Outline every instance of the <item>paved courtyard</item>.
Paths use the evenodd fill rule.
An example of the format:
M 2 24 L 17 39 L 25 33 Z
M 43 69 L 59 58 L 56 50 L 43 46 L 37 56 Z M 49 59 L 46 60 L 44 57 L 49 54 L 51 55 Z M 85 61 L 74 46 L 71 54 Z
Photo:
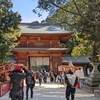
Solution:
M 57 84 L 49 82 L 45 84 L 44 82 L 40 87 L 38 83 L 36 83 L 36 85 L 34 89 L 34 97 L 31 99 L 30 97 L 29 100 L 66 100 L 65 97 L 65 86 L 60 84 Z M 94 94 L 91 94 L 84 91 L 80 89 L 77 89 L 75 97 L 75 100 L 100 100 L 100 98 L 96 97 L 94 97 Z M 10 100 L 10 98 L 8 98 L 8 93 L 7 93 L 1 97 L 0 96 L 0 100 Z M 25 100 L 26 97 L 24 95 L 24 100 Z M 24 90 L 25 92 L 25 87 Z

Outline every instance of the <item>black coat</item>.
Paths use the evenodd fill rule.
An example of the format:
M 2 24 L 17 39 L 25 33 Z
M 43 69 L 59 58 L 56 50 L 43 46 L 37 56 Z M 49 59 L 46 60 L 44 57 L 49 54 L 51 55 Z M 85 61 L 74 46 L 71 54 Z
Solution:
M 11 72 L 9 76 L 10 76 L 10 83 L 11 83 L 13 87 L 11 88 L 14 90 L 20 90 L 18 89 L 22 88 L 23 79 L 25 78 L 25 74 L 24 74 L 20 71 L 14 71 L 12 72 Z
M 26 84 L 32 84 L 34 88 L 35 84 L 35 79 L 31 72 L 24 68 L 23 69 L 26 74 Z

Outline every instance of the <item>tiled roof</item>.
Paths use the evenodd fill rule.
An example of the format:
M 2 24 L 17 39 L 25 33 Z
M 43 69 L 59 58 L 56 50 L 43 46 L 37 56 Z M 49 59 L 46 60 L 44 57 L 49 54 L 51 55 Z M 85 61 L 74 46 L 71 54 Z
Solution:
M 33 24 L 29 23 L 31 24 L 26 23 L 22 23 L 20 24 L 22 32 L 22 33 L 26 34 L 24 33 L 29 33 L 36 34 L 34 33 L 39 34 L 62 34 L 60 33 L 65 34 L 68 33 L 66 34 L 70 33 L 74 33 L 71 31 L 67 31 L 63 29 L 60 25 L 56 25 L 44 24 Z
M 90 63 L 91 62 L 88 57 L 84 56 L 81 56 L 76 58 L 72 57 L 63 57 L 62 63 L 69 63 L 70 60 L 72 63 Z

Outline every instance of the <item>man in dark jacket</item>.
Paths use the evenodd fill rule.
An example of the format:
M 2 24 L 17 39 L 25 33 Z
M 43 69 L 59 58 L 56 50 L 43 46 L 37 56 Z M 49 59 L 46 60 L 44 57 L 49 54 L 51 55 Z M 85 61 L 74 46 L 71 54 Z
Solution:
M 29 88 L 31 91 L 31 98 L 33 98 L 33 89 L 35 85 L 35 79 L 31 71 L 29 71 L 26 75 L 26 100 L 28 100 L 28 94 Z
M 76 87 L 78 83 L 78 77 L 75 75 L 73 73 L 70 69 L 67 74 L 65 76 L 65 81 L 67 86 L 66 87 L 66 100 L 70 100 L 69 98 L 71 94 L 71 100 L 75 100 L 74 99 L 75 91 L 76 91 Z
M 16 65 L 14 70 L 9 74 L 10 78 L 10 84 L 12 87 L 10 92 L 10 96 L 11 100 L 23 100 L 24 96 L 23 98 L 24 95 L 23 88 L 23 83 L 25 76 L 26 78 L 25 72 L 24 74 L 21 70 L 21 66 L 20 65 Z

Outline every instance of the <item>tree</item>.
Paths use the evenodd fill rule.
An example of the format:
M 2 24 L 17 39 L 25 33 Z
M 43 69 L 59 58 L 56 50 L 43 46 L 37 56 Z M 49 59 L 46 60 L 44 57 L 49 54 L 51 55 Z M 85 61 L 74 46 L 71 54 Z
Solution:
M 36 24 L 40 24 L 39 23 L 38 21 L 34 21 L 30 23 Z
M 74 48 L 72 52 L 70 53 L 75 57 L 80 56 L 81 55 L 83 56 L 88 55 L 86 56 L 92 55 L 92 51 L 91 53 L 92 49 L 92 45 L 89 41 L 88 39 L 83 37 L 84 38 L 78 36 L 82 34 L 78 33 L 76 35 L 75 33 L 76 43 L 75 41 L 76 45 L 75 47 L 74 45 Z M 87 36 L 86 35 L 86 37 L 87 37 Z M 91 44 L 91 45 L 90 46 L 90 44 Z
M 10 9 L 13 7 L 12 1 L 11 3 L 11 0 L 0 0 L 0 64 L 2 64 L 7 62 L 7 58 L 12 48 L 13 48 L 17 45 L 15 44 L 17 43 L 13 42 L 17 40 L 17 37 L 19 37 L 21 33 L 20 31 L 20 27 L 19 24 L 20 26 L 21 16 L 17 13 L 19 12 L 14 12 Z
M 91 54 L 92 58 L 92 61 L 95 61 L 95 57 L 100 57 L 100 0 L 38 0 L 38 8 L 45 10 L 47 10 L 51 11 L 53 5 L 53 8 L 55 5 L 55 12 L 52 17 L 51 16 L 49 22 L 52 18 L 52 21 L 56 22 L 61 23 L 61 24 L 64 28 L 68 30 L 72 30 L 78 33 L 77 36 L 81 39 L 83 39 L 83 41 L 76 43 L 77 47 L 73 48 L 74 52 L 77 51 L 79 51 L 78 55 L 74 54 L 76 53 L 71 53 L 75 56 L 83 55 L 87 55 L 87 50 L 87 46 L 89 46 L 89 51 L 88 53 Z M 84 40 L 86 41 L 88 42 L 84 42 Z M 80 47 L 80 51 L 79 49 Z

